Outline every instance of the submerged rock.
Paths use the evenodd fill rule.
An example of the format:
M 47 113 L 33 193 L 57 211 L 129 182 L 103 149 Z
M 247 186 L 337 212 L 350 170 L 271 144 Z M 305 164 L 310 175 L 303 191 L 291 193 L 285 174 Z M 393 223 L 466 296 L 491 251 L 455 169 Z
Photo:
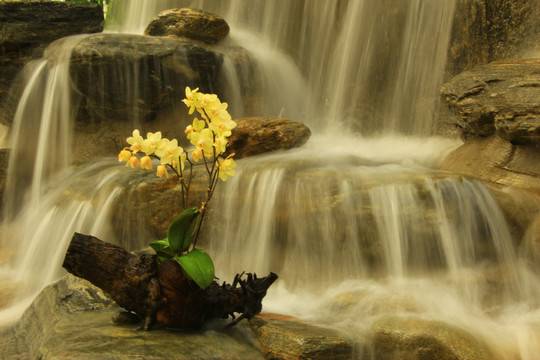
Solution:
M 204 42 L 209 44 L 213 44 L 218 42 L 225 38 L 229 32 L 229 27 L 225 20 L 219 16 L 199 9 L 185 8 L 179 9 L 171 9 L 162 11 L 158 15 L 148 26 L 145 30 L 144 34 L 154 36 L 170 36 L 180 38 L 187 38 Z
M 374 333 L 373 346 L 376 360 L 408 359 L 466 360 L 497 360 L 483 342 L 464 330 L 436 321 L 425 320 L 418 318 L 384 317 L 374 323 L 373 328 Z

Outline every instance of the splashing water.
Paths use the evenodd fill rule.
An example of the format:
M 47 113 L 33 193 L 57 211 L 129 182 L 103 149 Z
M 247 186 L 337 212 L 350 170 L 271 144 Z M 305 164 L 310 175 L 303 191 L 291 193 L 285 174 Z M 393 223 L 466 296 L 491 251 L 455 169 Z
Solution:
M 540 353 L 539 313 L 540 283 L 537 273 L 513 244 L 501 210 L 485 186 L 479 180 L 433 170 L 460 141 L 436 137 L 437 92 L 442 82 L 455 1 L 436 2 L 423 0 L 293 1 L 246 0 L 236 1 L 129 0 L 112 2 L 106 31 L 138 34 L 161 9 L 189 6 L 221 14 L 232 27 L 226 43 L 244 47 L 253 60 L 260 80 L 261 115 L 284 116 L 308 124 L 315 134 L 303 148 L 239 161 L 239 175 L 221 186 L 212 205 L 202 242 L 215 260 L 219 275 L 228 280 L 238 271 L 277 272 L 281 277 L 265 299 L 264 310 L 285 313 L 346 331 L 357 343 L 369 343 L 373 327 L 383 316 L 413 317 L 451 324 L 484 340 L 498 357 L 530 359 Z M 13 257 L 0 258 L 0 277 L 15 277 L 18 289 L 10 296 L 13 306 L 0 312 L 0 323 L 15 322 L 39 290 L 62 274 L 60 266 L 73 231 L 83 232 L 134 249 L 150 240 L 145 232 L 128 244 L 113 229 L 111 212 L 120 193 L 132 185 L 133 173 L 120 168 L 111 159 L 68 169 L 72 119 L 77 99 L 70 100 L 68 71 L 69 49 L 84 37 L 65 39 L 66 48 L 49 51 L 63 54 L 53 61 L 37 61 L 22 98 L 12 132 L 11 191 L 6 208 L 15 215 L 4 226 L 0 249 Z M 226 53 L 222 74 L 230 107 L 242 108 L 244 88 L 233 62 Z M 24 146 L 29 129 L 35 129 L 36 148 Z M 37 117 L 29 115 L 36 96 L 43 105 Z M 236 115 L 253 115 L 249 109 L 233 110 Z M 359 358 L 366 352 L 357 348 Z

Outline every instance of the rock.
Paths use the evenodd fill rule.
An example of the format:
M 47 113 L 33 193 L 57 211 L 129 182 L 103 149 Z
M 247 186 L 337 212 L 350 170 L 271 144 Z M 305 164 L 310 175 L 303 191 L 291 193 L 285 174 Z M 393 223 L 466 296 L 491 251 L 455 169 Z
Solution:
M 349 359 L 352 350 L 351 345 L 336 331 L 310 325 L 278 315 L 257 317 L 250 322 L 244 321 L 232 328 L 224 328 L 228 321 L 210 323 L 203 331 L 174 331 L 159 329 L 148 332 L 136 330 L 140 324 L 114 324 L 113 319 L 121 309 L 102 291 L 85 280 L 67 274 L 61 279 L 43 290 L 18 322 L 11 326 L 0 329 L 0 358 L 5 359 L 25 359 L 62 360 L 91 359 L 116 360 L 139 357 L 150 360 L 165 359 L 264 359 L 268 358 L 259 348 L 257 341 L 261 341 L 261 347 L 270 348 L 273 359 L 309 358 L 314 359 Z M 280 339 L 285 341 L 279 346 Z
M 515 145 L 495 135 L 488 138 L 479 138 L 470 140 L 449 154 L 441 164 L 441 169 L 455 172 L 468 174 L 479 178 L 488 183 L 503 186 L 511 186 L 536 192 L 540 192 L 540 152 L 534 147 L 519 145 Z
M 262 350 L 272 359 L 292 360 L 295 359 L 333 359 L 337 360 L 342 359 L 350 359 L 352 355 L 353 347 L 351 342 L 347 340 L 345 336 L 338 331 L 308 324 L 297 319 L 273 314 L 263 314 L 255 317 L 249 321 L 249 325 L 254 332 L 255 337 L 258 341 Z
M 247 117 L 234 120 L 238 123 L 229 140 L 228 153 L 236 153 L 235 158 L 242 158 L 272 151 L 289 149 L 300 146 L 307 142 L 311 134 L 310 129 L 304 124 L 281 118 L 261 117 Z
M 41 57 L 44 49 L 50 42 L 69 35 L 101 32 L 103 28 L 103 9 L 96 3 L 61 2 L 57 1 L 0 1 L 0 100 L 6 95 L 16 75 L 29 60 Z
M 465 360 L 497 360 L 490 352 L 486 344 L 464 330 L 441 322 L 425 320 L 411 317 L 407 318 L 386 316 L 375 322 L 372 327 L 374 333 L 373 338 L 374 357 L 378 360 L 409 359 Z
M 538 35 L 540 31 L 540 25 L 538 21 L 540 14 L 540 7 L 536 0 L 457 0 L 456 9 L 452 29 L 451 40 L 448 51 L 447 78 L 454 76 L 465 70 L 470 69 L 475 66 L 499 60 L 515 57 L 517 53 L 528 50 L 540 45 Z
M 9 149 L 4 148 L 0 148 L 0 215 L 2 214 L 3 206 L 2 207 L 3 201 L 3 196 L 6 183 L 8 164 L 9 166 Z
M 144 32 L 145 35 L 156 36 L 170 36 L 178 38 L 187 38 L 204 42 L 210 44 L 214 44 L 226 37 L 229 32 L 229 27 L 225 20 L 220 16 L 198 9 L 183 8 L 179 9 L 171 9 L 162 11 L 158 15 L 148 26 Z
M 68 275 L 55 283 L 45 288 L 25 313 L 20 321 L 11 327 L 0 329 L 0 354 L 3 359 L 90 359 L 117 360 L 137 357 L 151 360 L 162 359 L 231 359 L 264 359 L 263 355 L 244 333 L 249 331 L 245 324 L 236 329 L 223 330 L 221 323 L 213 324 L 215 328 L 200 332 L 184 332 L 161 330 L 146 332 L 136 330 L 139 325 L 118 325 L 113 323 L 112 318 L 120 309 L 100 289 L 81 279 Z
M 522 257 L 526 260 L 527 265 L 534 269 L 537 273 L 540 272 L 540 216 L 537 212 L 536 218 L 531 223 L 524 237 L 524 241 L 523 246 L 521 249 L 521 253 Z
M 452 79 L 441 88 L 441 95 L 443 103 L 450 111 L 443 116 L 458 127 L 464 139 L 468 139 L 472 137 L 484 137 L 496 134 L 514 144 L 540 146 L 540 59 L 531 59 L 527 60 L 514 60 L 494 62 L 490 64 L 477 67 L 470 71 L 463 72 Z
M 210 91 L 214 89 L 218 73 L 222 63 L 222 55 L 190 42 L 177 40 L 139 35 L 115 34 L 99 34 L 84 39 L 74 48 L 71 60 L 71 72 L 78 92 L 82 94 L 81 107 L 84 114 L 79 116 L 79 121 L 142 120 L 153 119 L 158 109 L 177 104 L 184 96 L 185 86 L 200 87 L 202 91 Z

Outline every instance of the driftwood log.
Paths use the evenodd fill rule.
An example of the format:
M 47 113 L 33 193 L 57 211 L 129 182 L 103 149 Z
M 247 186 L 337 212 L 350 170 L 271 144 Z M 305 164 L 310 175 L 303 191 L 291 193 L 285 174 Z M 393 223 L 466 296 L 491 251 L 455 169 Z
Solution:
M 207 320 L 232 317 L 232 326 L 244 318 L 251 318 L 262 310 L 262 301 L 268 289 L 277 278 L 277 274 L 271 273 L 265 277 L 259 278 L 255 275 L 242 273 L 236 276 L 232 285 L 224 283 L 220 285 L 215 281 L 206 289 L 200 289 L 185 273 L 179 264 L 169 259 L 158 263 L 155 255 L 130 253 L 121 247 L 102 241 L 92 236 L 75 233 L 65 256 L 63 267 L 72 274 L 87 280 L 107 293 L 123 308 L 137 315 L 144 320 L 142 328 L 148 331 L 157 323 L 173 328 L 198 328 Z M 234 314 L 241 314 L 237 319 Z

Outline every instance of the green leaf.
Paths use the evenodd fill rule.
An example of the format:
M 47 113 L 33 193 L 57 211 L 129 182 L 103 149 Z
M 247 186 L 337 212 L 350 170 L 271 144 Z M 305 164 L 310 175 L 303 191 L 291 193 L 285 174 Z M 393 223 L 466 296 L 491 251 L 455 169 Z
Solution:
M 154 242 L 149 243 L 149 245 L 156 253 L 160 259 L 160 261 L 162 257 L 168 258 L 172 258 L 175 254 L 173 250 L 171 249 L 168 238 L 165 238 L 165 239 L 153 241 Z
M 204 289 L 212 283 L 214 278 L 214 265 L 209 255 L 201 249 L 194 249 L 186 255 L 174 258 L 182 267 L 189 277 L 202 289 Z
M 194 207 L 185 210 L 170 223 L 168 230 L 168 237 L 171 247 L 174 252 L 180 252 L 188 250 L 191 243 L 191 238 L 197 224 L 198 218 L 200 213 L 198 207 Z

